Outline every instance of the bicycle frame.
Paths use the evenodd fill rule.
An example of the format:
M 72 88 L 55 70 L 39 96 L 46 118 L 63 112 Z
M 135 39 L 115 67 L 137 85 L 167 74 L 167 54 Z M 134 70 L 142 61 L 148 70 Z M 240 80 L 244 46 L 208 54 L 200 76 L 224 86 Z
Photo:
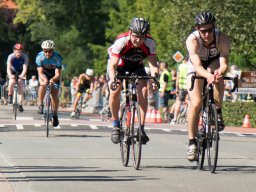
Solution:
M 18 100 L 17 102 L 18 98 L 19 84 L 18 85 L 19 81 L 18 83 L 19 79 L 19 74 L 17 73 L 15 74 L 15 78 L 14 93 L 14 101 L 13 106 L 14 120 L 16 120 L 17 116 L 18 104 Z
M 125 98 L 124 102 L 121 106 L 120 110 L 121 112 L 120 116 L 121 130 L 121 137 L 120 148 L 123 165 L 126 166 L 128 165 L 130 149 L 130 144 L 132 147 L 133 165 L 136 170 L 138 170 L 140 165 L 141 160 L 142 142 L 141 118 L 140 109 L 138 102 L 137 95 L 137 90 L 138 80 L 142 80 L 152 79 L 159 85 L 155 77 L 143 76 L 138 76 L 134 73 L 129 76 L 127 73 L 125 76 L 116 76 L 115 82 L 113 82 L 117 84 L 111 86 L 116 86 L 118 84 L 117 79 L 124 80 L 125 85 L 124 86 Z M 110 89 L 114 90 L 113 87 Z M 137 121 L 135 120 L 137 116 Z
M 204 79 L 203 93 L 202 118 L 203 121 L 202 128 L 197 135 L 196 140 L 197 138 L 197 152 L 198 158 L 197 165 L 198 169 L 202 169 L 204 163 L 205 153 L 207 147 L 208 166 L 211 173 L 214 173 L 216 169 L 217 165 L 218 156 L 219 142 L 219 130 L 217 110 L 215 105 L 214 96 L 214 88 L 213 84 L 209 84 L 208 86 L 205 78 L 193 75 L 191 79 L 191 86 L 190 91 L 192 91 L 194 87 L 194 83 L 195 79 Z M 234 86 L 232 90 L 231 90 L 233 93 L 238 86 L 238 75 L 234 78 L 228 77 L 224 77 L 224 80 L 231 80 L 234 82 Z
M 45 107 L 44 116 L 46 128 L 46 137 L 50 136 L 49 135 L 49 122 L 51 121 L 52 117 L 52 110 L 51 95 L 51 86 L 53 85 L 47 84 L 46 88 L 45 99 Z

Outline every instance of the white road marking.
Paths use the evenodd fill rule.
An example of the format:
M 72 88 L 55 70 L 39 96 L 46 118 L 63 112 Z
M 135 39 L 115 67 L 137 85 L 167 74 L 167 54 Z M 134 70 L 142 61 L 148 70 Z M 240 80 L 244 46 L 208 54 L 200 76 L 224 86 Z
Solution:
M 164 131 L 168 132 L 172 132 L 172 130 L 170 129 L 161 129 Z
M 78 125 L 76 124 L 71 124 L 71 127 L 78 127 Z
M 4 128 L 5 126 L 6 125 L 0 124 L 0 128 Z
M 24 128 L 22 124 L 18 124 L 16 125 L 17 129 L 18 130 L 23 130 Z
M 16 120 L 34 120 L 34 118 L 32 117 L 18 117 L 20 116 L 16 117 Z
M 91 129 L 94 129 L 95 130 L 99 128 L 95 125 L 89 125 Z
M 41 127 L 41 124 L 34 124 L 35 127 Z

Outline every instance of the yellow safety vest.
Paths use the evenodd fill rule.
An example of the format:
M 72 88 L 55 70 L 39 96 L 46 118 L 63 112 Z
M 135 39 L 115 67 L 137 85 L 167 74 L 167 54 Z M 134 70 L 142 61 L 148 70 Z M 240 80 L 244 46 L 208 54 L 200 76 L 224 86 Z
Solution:
M 188 64 L 181 63 L 178 68 L 179 77 L 178 82 L 179 80 L 179 89 L 187 89 L 186 78 L 188 71 Z
M 160 77 L 159 84 L 160 82 L 160 87 L 159 92 L 162 92 L 165 81 L 164 83 L 164 75 L 166 74 L 168 76 L 168 80 L 167 84 L 166 91 L 171 91 L 172 87 L 172 79 L 171 72 L 167 71 L 163 71 Z

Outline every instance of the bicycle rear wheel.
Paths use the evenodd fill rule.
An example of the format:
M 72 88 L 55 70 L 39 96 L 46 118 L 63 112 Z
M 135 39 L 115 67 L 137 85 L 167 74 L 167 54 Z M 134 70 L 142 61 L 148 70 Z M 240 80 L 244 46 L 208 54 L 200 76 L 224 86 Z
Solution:
M 131 112 L 129 111 L 130 109 L 124 105 L 122 105 L 120 109 L 120 129 L 121 127 L 120 136 L 120 149 L 122 161 L 123 166 L 127 166 L 129 161 L 130 147 L 130 128 Z
M 132 145 L 133 161 L 134 167 L 137 171 L 139 169 L 141 160 L 142 144 L 142 140 L 141 136 L 142 136 L 141 124 L 140 109 L 138 104 L 135 105 L 137 106 L 133 106 L 131 112 L 131 141 Z
M 207 148 L 208 162 L 209 170 L 212 172 L 210 173 L 214 173 L 216 169 L 218 157 L 219 141 L 218 121 L 217 116 L 217 112 L 216 108 L 214 104 L 211 104 L 209 107 L 208 119 L 208 123 L 207 142 Z

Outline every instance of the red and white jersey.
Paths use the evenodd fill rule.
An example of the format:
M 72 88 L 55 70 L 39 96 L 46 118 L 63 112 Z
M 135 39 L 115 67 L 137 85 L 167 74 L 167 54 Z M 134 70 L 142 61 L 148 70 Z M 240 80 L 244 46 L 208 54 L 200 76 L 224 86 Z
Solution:
M 108 51 L 110 57 L 114 56 L 120 58 L 119 60 L 118 67 L 135 67 L 138 65 L 142 65 L 142 61 L 149 56 L 154 55 L 156 55 L 156 46 L 155 41 L 149 36 L 151 35 L 147 35 L 146 38 L 140 47 L 134 47 L 131 42 L 130 40 L 130 36 L 129 32 L 125 32 L 127 33 L 120 34 L 116 39 L 114 43 L 108 50 Z

